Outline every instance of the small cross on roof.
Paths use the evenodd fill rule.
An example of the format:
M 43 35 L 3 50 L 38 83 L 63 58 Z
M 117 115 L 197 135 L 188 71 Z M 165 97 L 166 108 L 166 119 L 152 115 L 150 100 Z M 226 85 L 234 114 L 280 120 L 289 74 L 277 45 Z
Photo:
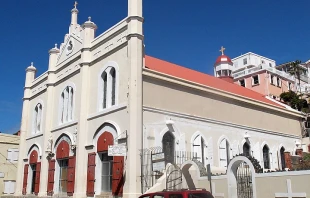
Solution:
M 220 50 L 218 51 L 222 52 L 222 55 L 224 55 L 224 50 L 225 50 L 227 49 L 222 46 Z

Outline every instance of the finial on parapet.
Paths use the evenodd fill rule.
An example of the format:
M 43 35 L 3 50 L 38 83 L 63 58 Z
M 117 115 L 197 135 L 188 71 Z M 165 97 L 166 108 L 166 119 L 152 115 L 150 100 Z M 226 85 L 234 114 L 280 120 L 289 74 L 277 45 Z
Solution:
M 76 0 L 74 4 L 74 9 L 77 9 L 77 6 L 78 2 Z

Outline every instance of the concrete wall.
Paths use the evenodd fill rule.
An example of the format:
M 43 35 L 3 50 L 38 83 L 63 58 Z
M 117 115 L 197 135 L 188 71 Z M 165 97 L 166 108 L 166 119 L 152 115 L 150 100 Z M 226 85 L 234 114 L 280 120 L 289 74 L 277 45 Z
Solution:
M 196 90 L 179 85 L 152 78 L 145 77 L 143 87 L 143 105 L 146 106 L 174 112 L 179 112 L 204 118 L 207 118 L 217 120 L 225 120 L 226 122 L 238 124 L 245 126 L 253 127 L 268 130 L 275 132 L 300 136 L 301 132 L 301 128 L 299 118 L 287 115 L 283 113 L 269 110 L 269 109 L 260 107 L 217 95 Z
M 288 87 L 288 83 L 289 81 L 284 78 L 281 78 L 280 76 L 281 82 L 281 86 L 277 86 L 277 76 L 275 75 L 273 75 L 273 83 L 275 84 L 271 84 L 270 77 L 271 79 L 271 75 L 270 73 L 266 73 L 266 71 L 263 71 L 261 72 L 246 76 L 235 81 L 234 83 L 240 85 L 240 80 L 245 80 L 245 87 L 249 89 L 253 90 L 264 95 L 272 95 L 278 97 L 279 97 L 281 93 L 286 92 L 289 90 Z M 252 81 L 252 77 L 258 75 L 259 77 L 259 84 L 255 85 L 253 85 Z M 295 83 L 291 82 L 291 89 L 294 90 L 294 84 Z
M 256 178 L 257 196 L 258 198 L 263 197 L 275 197 L 275 193 L 286 193 L 288 192 L 287 185 L 287 180 L 290 180 L 292 193 L 305 193 L 307 198 L 310 197 L 310 190 L 309 185 L 310 175 L 310 171 L 293 171 L 291 172 L 270 173 L 260 174 L 256 174 Z M 271 184 L 275 184 L 273 185 L 266 185 L 267 183 Z
M 4 178 L 0 178 L 0 196 L 3 195 L 4 189 L 4 182 L 5 180 L 9 180 L 16 181 L 16 177 L 17 167 L 18 163 L 11 163 L 7 161 L 8 155 L 8 149 L 19 149 L 19 144 L 20 138 L 19 136 L 4 134 L 0 134 L 0 174 L 3 173 L 4 173 Z

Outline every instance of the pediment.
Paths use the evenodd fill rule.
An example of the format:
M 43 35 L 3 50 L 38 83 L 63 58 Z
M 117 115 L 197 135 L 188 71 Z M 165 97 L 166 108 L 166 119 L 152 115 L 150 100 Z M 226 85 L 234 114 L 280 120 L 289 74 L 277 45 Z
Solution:
M 68 35 L 66 39 L 65 38 L 65 42 L 61 45 L 60 52 L 59 57 L 58 55 L 57 65 L 63 62 L 71 57 L 79 51 L 80 51 L 82 47 L 82 43 L 81 39 L 80 39 L 74 35 Z

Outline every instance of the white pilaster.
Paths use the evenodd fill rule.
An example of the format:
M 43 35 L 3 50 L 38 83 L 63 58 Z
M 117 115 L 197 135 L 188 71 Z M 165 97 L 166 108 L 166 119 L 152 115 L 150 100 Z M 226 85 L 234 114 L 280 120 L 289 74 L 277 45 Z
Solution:
M 43 118 L 45 121 L 45 127 L 43 131 L 44 135 L 44 142 L 42 146 L 42 153 L 41 168 L 40 183 L 39 196 L 47 196 L 47 192 L 48 172 L 48 168 L 49 162 L 50 161 L 46 160 L 47 154 L 45 153 L 47 146 L 49 143 L 49 139 L 51 135 L 52 123 L 54 113 L 54 103 L 53 103 L 55 98 L 54 93 L 54 84 L 56 80 L 55 76 L 57 59 L 59 55 L 59 49 L 58 49 L 56 44 L 55 43 L 55 47 L 50 50 L 49 51 L 49 56 L 48 77 L 47 89 L 46 91 L 47 97 L 45 109 L 45 115 L 47 115 Z
M 129 116 L 129 127 L 127 144 L 128 148 L 128 152 L 126 166 L 126 180 L 124 188 L 124 192 L 123 197 L 135 198 L 141 194 L 140 163 L 139 149 L 141 149 L 142 130 L 142 104 L 142 79 L 143 57 L 143 31 L 142 27 L 143 23 L 142 12 L 142 0 L 128 0 L 128 5 L 128 65 L 130 69 L 129 90 L 129 104 L 128 108 Z
M 29 114 L 30 92 L 30 88 L 35 77 L 36 72 L 36 68 L 35 68 L 32 63 L 26 70 L 26 75 L 24 91 L 23 103 L 22 114 L 21 124 L 20 133 L 19 157 L 18 164 L 17 173 L 16 184 L 15 195 L 20 196 L 22 195 L 23 180 L 24 172 L 24 164 L 23 159 L 26 155 L 26 148 L 25 150 L 26 145 L 27 127 L 28 129 L 29 120 L 28 116 Z
M 78 24 L 77 21 L 78 23 L 78 12 L 79 12 L 77 8 L 76 9 L 77 3 L 78 2 L 75 2 L 74 7 L 71 11 L 71 23 L 69 29 L 69 34 L 71 34 Z
M 81 64 L 80 62 L 81 67 L 80 71 L 81 79 L 81 88 L 80 93 L 83 93 L 79 96 L 81 97 L 78 129 L 77 142 L 76 155 L 77 159 L 75 177 L 76 178 L 75 183 L 75 190 L 74 197 L 86 197 L 86 192 L 87 170 L 87 151 L 84 146 L 87 144 L 88 128 L 88 124 L 87 119 L 89 104 L 89 95 L 90 97 L 89 90 L 89 64 L 92 59 L 90 49 L 91 45 L 91 41 L 95 38 L 95 31 L 98 27 L 92 22 L 89 16 L 89 20 L 83 24 L 84 32 L 84 40 L 81 58 Z

